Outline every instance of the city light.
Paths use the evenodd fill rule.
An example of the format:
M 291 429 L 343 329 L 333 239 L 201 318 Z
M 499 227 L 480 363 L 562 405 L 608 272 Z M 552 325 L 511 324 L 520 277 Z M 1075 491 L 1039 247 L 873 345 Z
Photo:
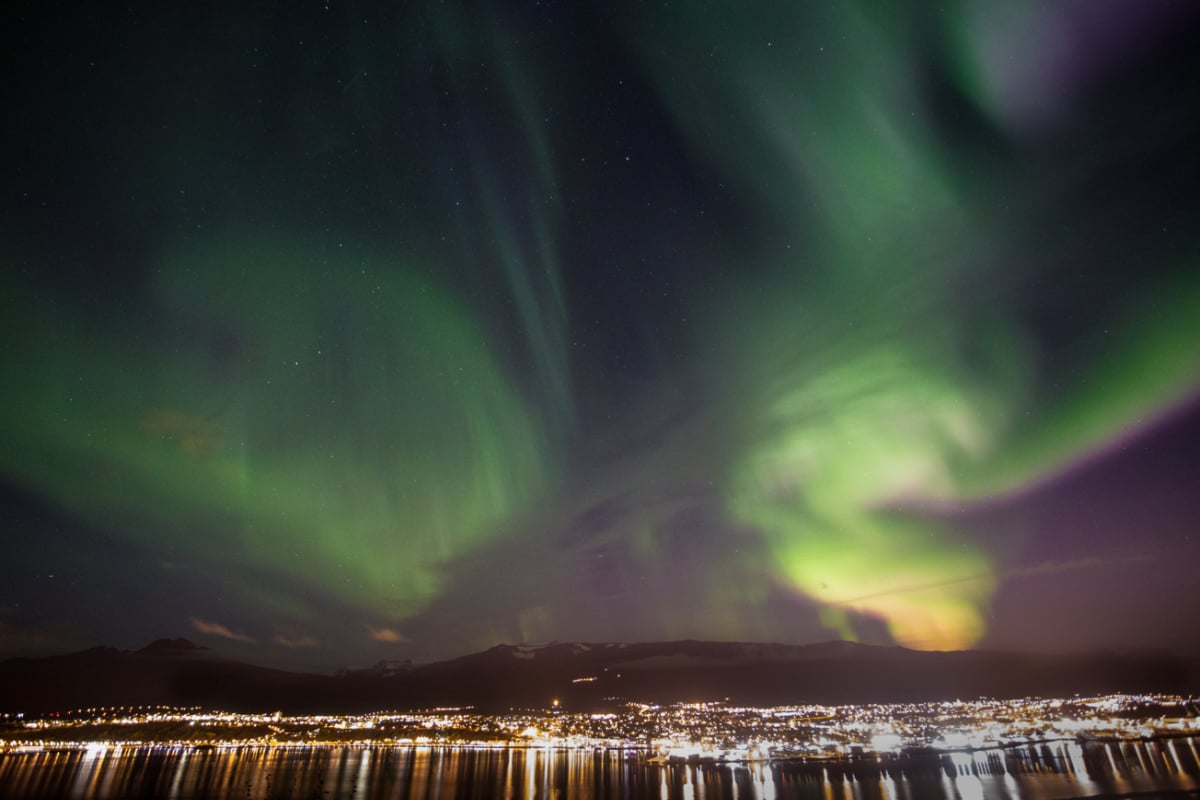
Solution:
M 937 751 L 970 760 L 972 752 L 1052 742 L 1126 741 L 1200 734 L 1196 705 L 1188 698 L 1172 695 L 1111 695 L 1087 698 L 1046 698 L 836 706 L 804 705 L 763 708 L 714 703 L 656 705 L 623 701 L 615 711 L 604 713 L 570 711 L 554 698 L 551 708 L 485 713 L 472 708 L 440 708 L 414 712 L 383 711 L 356 715 L 286 715 L 278 711 L 243 713 L 167 707 L 86 708 L 34 717 L 14 714 L 0 715 L 0 753 L 79 748 L 95 755 L 115 747 L 205 747 L 226 749 L 245 747 L 424 747 L 598 749 L 617 750 L 654 764 L 675 761 L 833 761 L 863 758 L 896 758 Z

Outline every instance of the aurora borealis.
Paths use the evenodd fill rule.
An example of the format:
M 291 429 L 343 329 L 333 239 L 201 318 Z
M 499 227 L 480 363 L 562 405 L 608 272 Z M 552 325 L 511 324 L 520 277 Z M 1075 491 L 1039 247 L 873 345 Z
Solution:
M 1200 604 L 1196 446 L 1200 445 L 1200 63 L 1190 47 L 1200 16 L 1188 2 L 760 4 L 504 3 L 330 3 L 229 10 L 139 4 L 66 18 L 24 3 L 10 31 L 0 249 L 0 496 L 6 557 L 0 569 L 0 656 L 185 635 L 252 661 L 329 669 L 387 658 L 442 658 L 503 642 L 701 638 L 801 642 L 843 638 L 924 648 L 1197 647 L 1188 619 Z

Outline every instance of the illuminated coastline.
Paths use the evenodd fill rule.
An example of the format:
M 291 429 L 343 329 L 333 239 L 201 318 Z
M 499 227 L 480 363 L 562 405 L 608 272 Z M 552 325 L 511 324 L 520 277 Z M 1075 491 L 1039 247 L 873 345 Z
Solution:
M 748 762 L 772 760 L 831 760 L 911 756 L 923 753 L 961 753 L 1059 742 L 1128 741 L 1200 734 L 1200 718 L 1193 700 L 1177 695 L 1110 695 L 1092 698 L 992 700 L 845 706 L 808 705 L 755 708 L 713 703 L 663 705 L 627 703 L 616 713 L 580 713 L 559 708 L 514 710 L 503 714 L 476 713 L 472 708 L 445 708 L 414 712 L 380 712 L 357 715 L 285 715 L 278 712 L 250 714 L 163 707 L 79 709 L 35 718 L 14 714 L 2 715 L 3 752 L 130 747 L 220 748 L 269 747 L 531 748 L 620 750 L 648 760 L 710 760 Z

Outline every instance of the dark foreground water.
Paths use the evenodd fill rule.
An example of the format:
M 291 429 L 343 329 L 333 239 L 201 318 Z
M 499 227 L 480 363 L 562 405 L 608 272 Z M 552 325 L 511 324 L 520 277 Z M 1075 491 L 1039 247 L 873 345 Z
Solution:
M 1196 738 L 1178 738 L 1146 742 L 1078 744 L 1066 741 L 1024 748 L 922 756 L 880 763 L 873 760 L 823 765 L 788 763 L 647 765 L 616 751 L 437 748 L 276 748 L 197 749 L 178 747 L 112 747 L 0 755 L 0 798 L 417 798 L 584 798 L 689 798 L 716 800 L 726 798 L 914 798 L 976 798 L 1167 797 L 1200 798 L 1200 757 Z

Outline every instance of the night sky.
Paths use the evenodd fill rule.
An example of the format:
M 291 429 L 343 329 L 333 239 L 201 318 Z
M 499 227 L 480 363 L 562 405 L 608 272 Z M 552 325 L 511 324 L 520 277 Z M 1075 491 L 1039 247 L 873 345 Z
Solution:
M 0 193 L 0 657 L 184 637 L 248 662 L 327 670 L 388 659 L 432 660 L 511 642 L 707 639 L 801 643 L 843 638 L 925 649 L 1200 649 L 1200 47 L 1200 6 L 1187 0 L 1016 2 L 446 2 L 300 3 L 17 4 L 4 22 Z

